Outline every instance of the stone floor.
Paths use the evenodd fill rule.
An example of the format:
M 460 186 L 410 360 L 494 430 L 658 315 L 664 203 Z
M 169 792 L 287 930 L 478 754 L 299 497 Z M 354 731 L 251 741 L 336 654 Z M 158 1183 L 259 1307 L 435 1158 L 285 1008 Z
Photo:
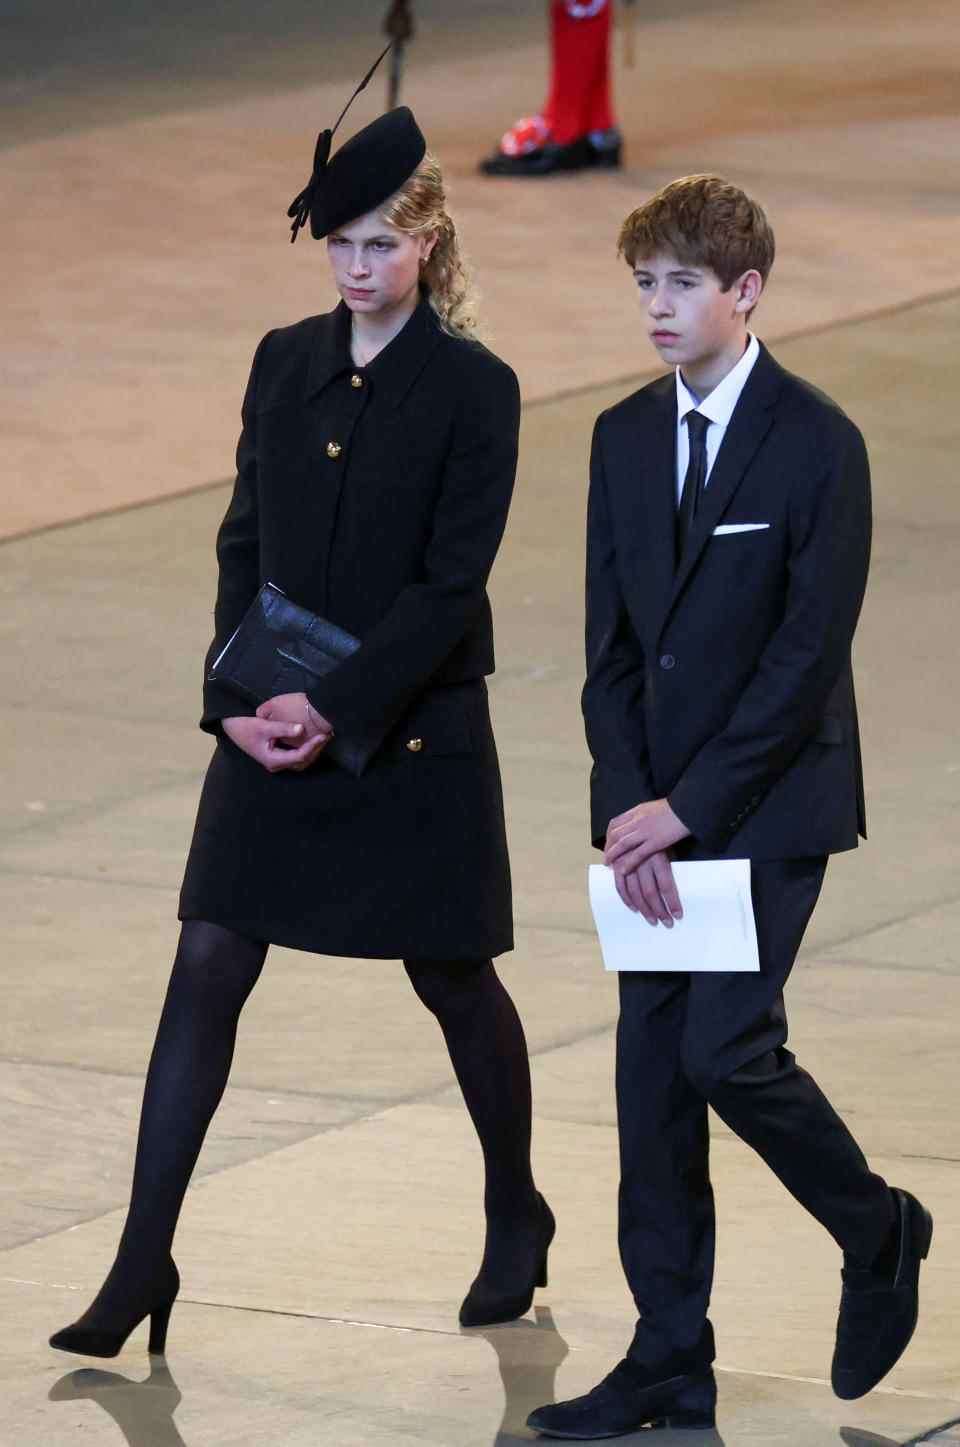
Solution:
M 15 296 L 5 346 L 11 377 L 0 398 L 11 422 L 0 569 L 0 770 L 0 901 L 7 961 L 0 1032 L 0 1101 L 6 1146 L 0 1185 L 0 1441 L 26 1447 L 127 1442 L 133 1447 L 372 1447 L 525 1442 L 530 1407 L 589 1387 L 623 1351 L 632 1316 L 615 1251 L 616 1137 L 612 1093 L 614 993 L 600 966 L 586 906 L 586 762 L 578 715 L 584 479 L 591 420 L 650 365 L 615 271 L 602 271 L 612 223 L 634 195 L 677 171 L 723 165 L 769 197 L 783 256 L 758 328 L 785 364 L 834 394 L 864 428 L 873 455 L 877 528 L 871 584 L 856 651 L 872 838 L 862 851 L 836 859 L 790 991 L 792 1042 L 884 1173 L 927 1199 L 938 1224 L 916 1342 L 882 1387 L 858 1404 L 836 1402 L 826 1384 L 838 1287 L 836 1251 L 743 1145 L 717 1125 L 719 1427 L 689 1447 L 885 1447 L 960 1442 L 960 1133 L 956 1116 L 960 943 L 957 621 L 958 227 L 946 169 L 957 105 L 945 85 L 952 8 L 921 0 L 907 19 L 886 4 L 792 7 L 647 6 L 636 94 L 621 74 L 633 169 L 584 192 L 602 213 L 596 235 L 576 186 L 486 193 L 468 170 L 487 133 L 525 106 L 544 69 L 536 5 L 478 5 L 424 39 L 423 104 L 449 143 L 501 349 L 523 371 L 527 398 L 518 496 L 493 582 L 501 667 L 492 685 L 516 881 L 518 948 L 502 965 L 527 1027 L 533 1060 L 537 1175 L 559 1218 L 550 1283 L 527 1320 L 483 1333 L 460 1333 L 455 1308 L 476 1266 L 481 1236 L 479 1159 L 437 1032 L 394 967 L 275 951 L 244 1017 L 234 1075 L 188 1198 L 176 1252 L 184 1279 L 165 1361 L 147 1358 L 143 1331 L 106 1370 L 49 1352 L 45 1337 L 83 1308 L 109 1261 L 126 1197 L 140 1086 L 175 937 L 175 895 L 209 742 L 191 726 L 214 581 L 212 550 L 244 361 L 261 327 L 302 305 L 309 247 L 296 247 L 289 276 L 264 269 L 278 221 L 263 199 L 279 172 L 299 184 L 304 120 L 344 89 L 330 66 L 287 116 L 274 82 L 287 60 L 266 50 L 267 89 L 228 78 L 186 119 L 199 79 L 156 74 L 96 88 L 92 43 L 72 92 L 61 74 L 53 114 L 74 117 L 70 136 L 26 124 L 0 154 L 4 178 L 40 191 L 2 243 Z M 188 190 L 171 238 L 154 234 L 144 201 L 118 215 L 119 193 L 145 156 L 179 189 L 176 135 L 195 137 L 207 196 Z M 231 153 L 256 168 L 254 234 L 222 212 Z M 488 77 L 496 123 L 442 105 L 441 75 L 468 94 Z M 669 126 L 656 106 L 697 54 L 690 122 Z M 536 264 L 493 266 L 503 236 L 537 241 Z M 51 177 L 61 176 L 71 227 L 52 227 Z M 544 196 L 561 198 L 561 219 L 544 244 Z M 93 133 L 75 124 L 82 94 L 95 95 Z M 581 342 L 558 348 L 552 328 L 563 315 Z M 231 54 L 243 79 L 244 33 L 238 19 Z M 342 39 L 351 66 L 363 47 L 354 27 Z M 92 163 L 88 189 L 72 165 L 83 151 Z
M 0 174 L 7 203 L 0 288 L 6 350 L 0 408 L 9 486 L 0 526 L 7 535 L 197 486 L 228 474 L 242 389 L 253 348 L 265 330 L 332 304 L 324 252 L 307 238 L 290 248 L 285 208 L 306 180 L 315 132 L 335 117 L 377 48 L 384 0 L 351 0 L 352 19 L 334 31 L 327 8 L 289 0 L 267 7 L 231 0 L 230 10 L 175 1 L 169 18 L 145 0 L 101 0 L 106 20 L 92 30 L 65 0 L 47 0 L 32 25 L 25 13 L 0 52 Z M 635 375 L 655 361 L 623 318 L 632 286 L 614 251 L 620 223 L 642 196 L 676 176 L 714 168 L 729 173 L 764 200 L 775 222 L 780 256 L 761 314 L 768 341 L 956 290 L 960 232 L 955 180 L 959 103 L 952 60 L 960 34 L 955 0 L 914 0 L 909 14 L 886 0 L 810 0 L 801 8 L 768 0 L 641 0 L 636 68 L 626 70 L 616 44 L 618 110 L 627 141 L 625 170 L 519 186 L 479 176 L 475 167 L 513 117 L 539 106 L 546 76 L 541 0 L 417 0 L 421 36 L 410 52 L 405 93 L 445 167 L 462 236 L 478 271 L 491 338 L 517 369 L 528 401 Z M 379 76 L 350 113 L 356 126 L 376 115 L 385 94 Z

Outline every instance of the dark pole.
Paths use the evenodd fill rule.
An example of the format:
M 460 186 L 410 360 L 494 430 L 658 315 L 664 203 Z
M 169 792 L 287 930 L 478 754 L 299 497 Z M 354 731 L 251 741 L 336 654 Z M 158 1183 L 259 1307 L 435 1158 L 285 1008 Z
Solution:
M 410 0 L 392 0 L 384 25 L 384 33 L 389 36 L 393 43 L 390 60 L 388 108 L 393 109 L 400 103 L 400 97 L 406 44 L 415 35 Z

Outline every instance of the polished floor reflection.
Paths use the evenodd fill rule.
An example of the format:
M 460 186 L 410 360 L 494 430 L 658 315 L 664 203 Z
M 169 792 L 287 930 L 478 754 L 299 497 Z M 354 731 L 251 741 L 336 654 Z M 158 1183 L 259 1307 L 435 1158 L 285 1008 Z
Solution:
M 960 1417 L 955 1417 L 913 1438 L 907 1443 L 901 1444 L 889 1438 L 851 1428 L 841 1428 L 841 1438 L 847 1447 L 920 1447 L 920 1443 L 937 1443 L 944 1447 L 951 1447 L 960 1442 Z
M 96 1404 L 118 1427 L 129 1447 L 187 1447 L 173 1419 L 183 1397 L 163 1358 L 151 1358 L 149 1376 L 136 1380 L 116 1371 L 87 1368 L 77 1369 L 58 1379 L 49 1391 L 49 1401 L 59 1403 L 91 1402 Z
M 539 1309 L 534 1320 L 473 1334 L 487 1341 L 495 1354 L 503 1391 L 503 1418 L 488 1436 L 476 1425 L 446 1437 L 436 1426 L 410 1434 L 399 1418 L 393 1436 L 371 1436 L 354 1420 L 347 1421 L 334 1402 L 333 1411 L 347 1442 L 409 1441 L 489 1443 L 501 1447 L 537 1440 L 524 1424 L 532 1407 L 553 1399 L 556 1370 L 569 1352 L 547 1309 Z M 184 1398 L 169 1364 L 161 1358 L 152 1358 L 147 1376 L 134 1376 L 115 1370 L 80 1368 L 58 1378 L 48 1392 L 50 1402 L 61 1404 L 93 1404 L 106 1415 L 130 1447 L 190 1447 L 193 1441 L 239 1442 L 234 1413 L 228 1409 L 197 1439 L 185 1436 L 174 1418 Z M 920 1447 L 921 1442 L 950 1447 L 960 1441 L 960 1413 L 908 1436 L 894 1436 L 861 1427 L 820 1425 L 812 1402 L 784 1401 L 758 1416 L 753 1403 L 738 1423 L 736 1410 L 725 1409 L 719 1428 L 713 1431 L 673 1431 L 661 1435 L 675 1447 L 757 1447 L 762 1443 L 804 1443 L 814 1447 L 843 1444 L 847 1447 Z M 314 1431 L 321 1434 L 315 1440 L 335 1440 L 329 1427 L 330 1405 L 318 1404 Z M 73 1427 L 96 1432 L 97 1421 L 84 1412 L 70 1415 Z M 739 1395 L 739 1385 L 720 1372 L 722 1400 Z M 625 1443 L 649 1442 L 662 1434 L 643 1431 L 618 1438 Z M 309 1436 L 291 1438 L 279 1431 L 262 1440 L 307 1442 Z
M 836 1401 L 827 1382 L 840 1283 L 837 1251 L 748 1150 L 717 1124 L 711 1161 L 718 1206 L 718 1431 L 668 1437 L 670 1447 L 951 1447 L 960 1445 L 960 1137 L 956 1106 L 960 967 L 958 669 L 960 227 L 955 198 L 957 6 L 934 0 L 897 8 L 865 0 L 729 0 L 721 24 L 706 0 L 637 6 L 646 46 L 635 72 L 619 71 L 629 170 L 518 191 L 485 188 L 472 165 L 543 79 L 542 0 L 486 0 L 431 37 L 409 91 L 452 175 L 494 324 L 494 344 L 521 369 L 526 393 L 520 485 L 493 587 L 500 663 L 491 693 L 502 758 L 516 892 L 517 950 L 502 966 L 527 1028 L 534 1073 L 536 1175 L 559 1220 L 549 1279 L 528 1319 L 486 1332 L 459 1332 L 455 1312 L 478 1263 L 483 1233 L 480 1161 L 439 1034 L 396 967 L 274 951 L 243 1018 L 232 1080 L 187 1199 L 175 1253 L 184 1279 L 164 1359 L 148 1360 L 143 1328 L 114 1362 L 92 1364 L 50 1352 L 46 1337 L 82 1311 L 112 1258 L 127 1193 L 141 1083 L 176 936 L 175 900 L 209 741 L 192 727 L 213 587 L 213 547 L 246 359 L 264 327 L 315 308 L 317 255 L 304 247 L 274 276 L 276 179 L 342 83 L 326 50 L 315 88 L 287 93 L 273 10 L 239 0 L 277 94 L 207 93 L 194 70 L 158 78 L 164 97 L 131 94 L 88 132 L 80 104 L 65 135 L 7 136 L 0 165 L 13 197 L 7 228 L 7 467 L 22 483 L 1 524 L 0 580 L 0 911 L 5 931 L 0 1086 L 5 1148 L 0 1188 L 0 1441 L 27 1447 L 487 1447 L 532 1441 L 524 1420 L 535 1405 L 588 1391 L 621 1357 L 633 1323 L 616 1251 L 617 1146 L 612 1083 L 615 994 L 597 956 L 585 893 L 587 765 L 579 715 L 584 480 L 592 419 L 650 365 L 609 242 L 627 205 L 674 174 L 727 169 L 771 204 L 781 256 L 757 326 L 783 363 L 833 394 L 866 432 L 874 467 L 876 530 L 870 589 L 855 651 L 872 837 L 865 849 L 831 862 L 822 902 L 790 987 L 791 1041 L 886 1176 L 928 1201 L 937 1222 L 915 1343 L 882 1388 L 857 1404 Z M 139 201 L 146 166 L 168 199 L 163 228 Z M 223 199 L 249 184 L 250 228 Z M 442 0 L 424 0 L 423 25 L 436 23 Z M 384 6 L 357 0 L 373 25 Z M 351 20 L 349 63 L 363 47 Z M 544 252 L 546 206 L 557 212 Z

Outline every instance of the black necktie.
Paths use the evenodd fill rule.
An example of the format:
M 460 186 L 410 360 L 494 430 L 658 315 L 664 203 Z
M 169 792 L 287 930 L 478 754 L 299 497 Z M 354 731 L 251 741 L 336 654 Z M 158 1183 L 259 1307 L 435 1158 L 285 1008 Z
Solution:
M 707 467 L 706 434 L 711 420 L 696 411 L 691 411 L 686 416 L 689 444 L 689 458 L 676 519 L 676 562 L 680 562 L 705 486 Z

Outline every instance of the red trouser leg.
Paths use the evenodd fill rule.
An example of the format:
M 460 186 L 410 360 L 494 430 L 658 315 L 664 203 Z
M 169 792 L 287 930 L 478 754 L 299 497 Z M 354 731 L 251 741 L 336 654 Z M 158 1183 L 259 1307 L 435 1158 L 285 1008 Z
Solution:
M 613 126 L 609 73 L 609 50 L 611 23 L 611 0 L 552 0 L 551 17 L 552 65 L 550 92 L 543 114 L 550 128 L 552 141 L 567 144 L 594 129 L 607 129 Z

